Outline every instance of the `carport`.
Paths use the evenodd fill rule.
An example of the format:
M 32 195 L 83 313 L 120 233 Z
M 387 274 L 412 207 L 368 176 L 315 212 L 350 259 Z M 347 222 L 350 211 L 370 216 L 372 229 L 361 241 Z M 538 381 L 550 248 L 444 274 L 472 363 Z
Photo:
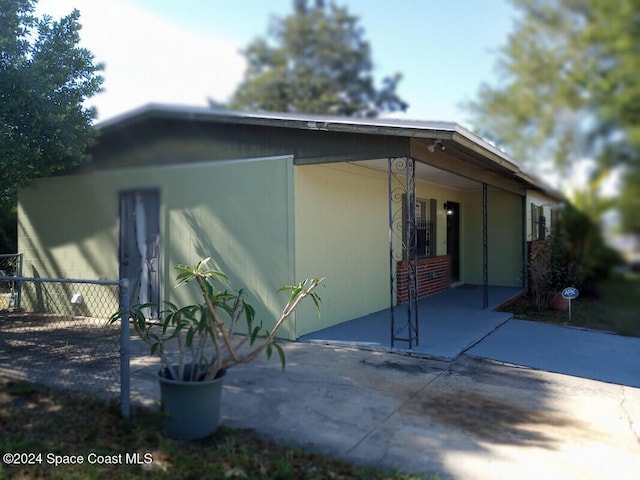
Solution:
M 432 312 L 430 308 L 425 309 L 430 303 L 437 307 L 435 314 L 441 316 L 448 305 L 454 318 L 464 313 L 456 311 L 461 307 L 490 310 L 519 294 L 526 285 L 527 270 L 526 251 L 526 190 L 516 182 L 503 177 L 508 166 L 519 170 L 508 162 L 480 161 L 463 147 L 455 126 L 450 138 L 410 139 L 417 157 L 391 157 L 387 159 L 354 162 L 365 167 L 388 171 L 390 308 L 372 315 L 390 318 L 390 347 L 406 348 L 420 350 L 420 326 Z M 426 258 L 420 248 L 421 212 L 419 196 L 415 190 L 418 181 L 473 195 L 480 207 L 481 227 L 474 232 L 475 238 L 465 240 L 480 246 L 473 253 L 476 260 L 480 259 L 481 276 L 472 284 L 463 284 L 461 273 L 461 238 L 464 228 L 461 224 L 461 208 L 470 208 L 457 202 L 446 201 L 441 205 L 431 205 L 433 218 L 441 207 L 446 219 L 446 253 Z M 500 287 L 490 282 L 489 245 L 489 196 L 493 193 L 504 192 L 521 196 L 518 217 L 522 228 L 516 230 L 521 250 L 517 252 L 520 269 L 519 288 Z M 439 300 L 419 301 L 428 295 L 445 291 L 452 286 L 460 288 L 452 295 L 439 295 Z M 495 249 L 493 253 L 496 259 L 502 253 Z M 430 233 L 426 232 L 426 238 L 429 243 Z M 459 158 L 465 158 L 466 162 L 460 162 Z M 513 237 L 514 229 L 508 233 Z
M 329 155 L 310 158 L 296 157 L 295 165 L 303 165 L 345 162 L 386 173 L 388 184 L 389 288 L 389 308 L 355 319 L 353 325 L 366 320 L 376 324 L 369 330 L 382 331 L 386 316 L 386 339 L 376 343 L 394 348 L 421 351 L 420 325 L 430 328 L 425 319 L 432 314 L 443 317 L 447 302 L 451 302 L 451 318 L 457 318 L 469 312 L 458 312 L 458 306 L 470 302 L 476 310 L 489 310 L 522 292 L 527 286 L 527 241 L 531 236 L 528 213 L 530 207 L 529 192 L 538 189 L 558 199 L 558 192 L 551 192 L 540 182 L 526 173 L 501 150 L 454 123 L 381 120 L 338 119 L 327 117 L 313 117 L 313 121 L 306 124 L 315 130 L 348 133 L 367 145 L 356 151 L 336 151 Z M 438 246 L 425 254 L 424 243 L 442 241 L 425 226 L 424 218 L 430 214 L 431 223 L 441 222 L 446 227 L 445 248 Z M 435 188 L 462 193 L 465 200 L 449 201 L 440 191 L 438 200 L 424 200 L 425 192 Z M 445 291 L 456 286 L 456 295 L 440 295 L 438 300 L 426 300 L 428 295 Z M 505 266 L 518 271 L 506 280 L 505 272 L 494 273 Z M 434 311 L 428 307 L 430 303 L 438 306 Z M 423 185 L 422 193 L 418 192 L 417 184 Z M 375 157 L 387 153 L 384 158 Z

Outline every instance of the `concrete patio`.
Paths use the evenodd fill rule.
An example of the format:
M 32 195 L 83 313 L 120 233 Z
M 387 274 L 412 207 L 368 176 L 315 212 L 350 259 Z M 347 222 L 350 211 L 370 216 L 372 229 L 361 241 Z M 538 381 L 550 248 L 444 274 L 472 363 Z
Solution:
M 512 317 L 510 313 L 494 311 L 494 309 L 524 292 L 521 288 L 489 286 L 489 307 L 483 310 L 483 286 L 465 285 L 433 295 L 418 300 L 418 315 L 419 344 L 410 350 L 416 353 L 449 359 L 457 357 L 486 337 Z M 391 349 L 390 310 L 386 309 L 333 326 L 301 337 L 301 341 L 335 344 L 344 344 L 375 349 Z M 396 313 L 397 326 L 406 323 L 406 311 L 397 308 Z M 395 341 L 394 350 L 409 351 L 408 342 Z
M 511 313 L 494 311 L 495 308 L 522 293 L 522 289 L 492 286 L 489 290 L 489 308 L 482 309 L 482 286 L 463 286 L 421 299 L 418 303 L 419 319 L 419 344 L 409 351 L 407 342 L 397 342 L 391 349 L 390 310 L 384 310 L 303 336 L 300 341 L 338 346 L 348 346 L 382 351 L 411 352 L 418 355 L 453 362 L 463 354 L 525 367 L 633 387 L 640 388 L 640 364 L 635 360 L 640 354 L 640 339 L 596 331 L 513 319 Z M 401 311 L 398 322 L 406 321 L 406 313 Z

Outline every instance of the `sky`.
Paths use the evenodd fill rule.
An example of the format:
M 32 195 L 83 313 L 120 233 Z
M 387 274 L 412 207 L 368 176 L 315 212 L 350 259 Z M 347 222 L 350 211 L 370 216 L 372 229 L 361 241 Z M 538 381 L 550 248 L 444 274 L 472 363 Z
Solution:
M 40 0 L 36 11 L 37 15 L 47 14 L 57 19 L 77 8 L 81 14 L 81 44 L 94 54 L 96 62 L 105 65 L 103 91 L 89 100 L 88 104 L 97 107 L 99 122 L 150 102 L 207 106 L 209 97 L 221 103 L 228 99 L 244 76 L 245 62 L 241 52 L 254 38 L 266 35 L 273 16 L 284 17 L 292 12 L 292 0 Z M 350 13 L 359 17 L 364 36 L 370 43 L 378 86 L 382 78 L 400 72 L 404 76 L 396 91 L 409 105 L 407 112 L 397 116 L 409 119 L 452 121 L 468 127 L 467 115 L 461 104 L 476 99 L 480 85 L 484 82 L 495 84 L 497 80 L 496 63 L 498 51 L 513 28 L 516 11 L 508 0 L 336 0 L 337 5 L 345 5 Z

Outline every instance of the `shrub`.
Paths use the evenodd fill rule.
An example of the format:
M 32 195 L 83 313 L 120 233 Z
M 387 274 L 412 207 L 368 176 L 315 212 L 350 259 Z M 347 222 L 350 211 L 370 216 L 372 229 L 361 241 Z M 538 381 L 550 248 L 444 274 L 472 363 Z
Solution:
M 592 284 L 609 277 L 614 266 L 624 263 L 621 255 L 605 243 L 600 227 L 587 216 L 568 203 L 560 210 L 552 230 L 545 241 L 532 243 L 529 261 L 530 291 L 535 307 L 540 310 L 548 308 L 548 294 L 556 294 L 564 287 L 575 286 L 581 289 L 587 285 L 593 290 Z

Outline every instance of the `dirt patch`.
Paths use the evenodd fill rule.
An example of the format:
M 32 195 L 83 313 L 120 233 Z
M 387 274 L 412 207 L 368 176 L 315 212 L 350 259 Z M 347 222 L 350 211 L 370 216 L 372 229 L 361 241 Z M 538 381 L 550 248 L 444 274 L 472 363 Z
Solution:
M 516 365 L 508 365 L 502 362 L 467 355 L 463 355 L 450 366 L 450 373 L 457 379 L 463 377 L 476 384 L 480 384 L 486 387 L 507 388 L 528 393 L 525 395 L 531 396 L 528 392 L 533 391 L 540 392 L 540 397 L 531 399 L 533 406 L 541 401 L 550 387 L 548 380 L 530 368 Z
M 526 445 L 553 448 L 558 440 L 552 430 L 558 428 L 577 427 L 576 422 L 565 418 L 554 412 L 526 408 L 493 398 L 472 390 L 456 388 L 449 388 L 425 391 L 421 396 L 410 401 L 402 408 L 403 413 L 427 417 L 437 423 L 474 435 L 482 440 L 497 443 Z
M 95 392 L 110 397 L 120 390 L 120 331 L 118 325 L 107 325 L 104 319 L 77 316 L 18 313 L 7 314 L 3 312 L 0 316 L 0 370 L 9 373 L 15 378 L 22 378 L 52 386 Z

